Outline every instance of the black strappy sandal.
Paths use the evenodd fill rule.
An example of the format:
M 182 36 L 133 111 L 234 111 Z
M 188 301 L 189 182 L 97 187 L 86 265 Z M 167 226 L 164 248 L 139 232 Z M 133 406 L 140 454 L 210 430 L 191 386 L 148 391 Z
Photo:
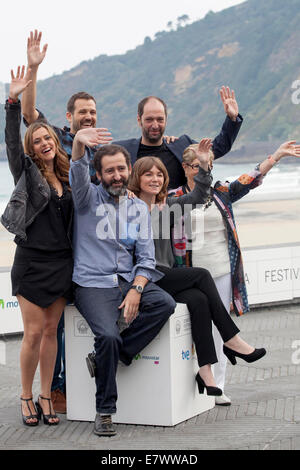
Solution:
M 56 414 L 54 413 L 53 415 L 51 412 L 51 398 L 46 398 L 39 395 L 39 398 L 43 400 L 47 400 L 49 405 L 49 414 L 45 414 L 38 400 L 36 403 L 36 406 L 39 418 L 40 420 L 43 415 L 43 418 L 44 424 L 49 425 L 58 425 L 60 421 Z M 56 419 L 58 419 L 58 421 L 52 422 L 50 420 L 55 418 Z
M 31 398 L 24 398 L 20 397 L 21 401 L 25 401 L 27 404 L 28 409 L 30 414 L 28 415 L 24 415 L 22 409 L 22 403 L 21 406 L 21 412 L 22 416 L 23 424 L 27 426 L 37 426 L 39 423 L 39 414 L 33 402 L 32 396 Z M 32 401 L 34 409 L 36 413 L 37 414 L 32 414 L 32 412 L 29 406 L 28 402 L 29 402 Z M 37 421 L 30 422 L 27 420 L 31 420 L 29 419 L 34 419 Z

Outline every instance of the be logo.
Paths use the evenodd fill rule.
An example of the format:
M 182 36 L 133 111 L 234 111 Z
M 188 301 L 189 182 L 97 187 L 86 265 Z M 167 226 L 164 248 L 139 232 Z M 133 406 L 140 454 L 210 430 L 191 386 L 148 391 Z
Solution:
M 182 350 L 182 359 L 185 360 L 189 360 L 190 358 L 190 352 L 189 350 L 185 351 Z

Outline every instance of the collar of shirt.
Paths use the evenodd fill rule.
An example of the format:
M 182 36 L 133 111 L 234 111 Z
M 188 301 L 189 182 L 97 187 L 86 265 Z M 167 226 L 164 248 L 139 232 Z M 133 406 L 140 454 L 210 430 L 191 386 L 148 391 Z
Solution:
M 63 130 L 66 134 L 70 135 L 70 137 L 74 138 L 75 136 L 75 134 L 71 133 L 70 128 L 69 129 L 66 125 L 65 127 L 64 125 Z

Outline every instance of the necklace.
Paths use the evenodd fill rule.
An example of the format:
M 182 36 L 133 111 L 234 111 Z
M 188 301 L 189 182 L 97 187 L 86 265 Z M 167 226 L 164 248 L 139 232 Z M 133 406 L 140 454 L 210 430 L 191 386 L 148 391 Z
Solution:
M 204 211 L 208 209 L 212 204 L 213 200 L 211 194 L 210 194 L 207 199 L 203 206 L 202 210 Z
M 204 204 L 203 205 L 202 210 L 204 211 L 208 209 L 212 204 L 213 203 L 212 192 L 212 188 L 210 188 L 210 193 L 207 198 Z M 185 186 L 185 188 L 187 192 L 191 192 L 191 190 L 187 183 Z

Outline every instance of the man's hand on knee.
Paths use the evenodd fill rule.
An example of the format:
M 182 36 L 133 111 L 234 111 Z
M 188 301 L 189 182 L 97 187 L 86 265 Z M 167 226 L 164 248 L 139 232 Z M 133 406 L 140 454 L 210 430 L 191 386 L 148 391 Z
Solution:
M 119 309 L 125 308 L 124 309 L 124 317 L 125 321 L 129 324 L 137 317 L 139 311 L 139 307 L 141 296 L 142 295 L 135 290 L 134 289 L 130 289 L 127 294 L 123 301 L 119 307 Z

